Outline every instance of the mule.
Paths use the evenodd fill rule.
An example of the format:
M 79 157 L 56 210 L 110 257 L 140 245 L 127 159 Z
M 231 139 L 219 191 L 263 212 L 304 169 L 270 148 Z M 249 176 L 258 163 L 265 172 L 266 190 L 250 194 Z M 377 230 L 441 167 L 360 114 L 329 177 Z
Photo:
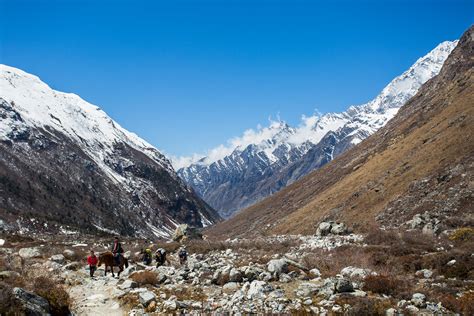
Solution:
M 118 277 L 120 277 L 120 273 L 123 272 L 124 268 L 128 268 L 129 264 L 128 263 L 128 259 L 127 259 L 122 255 L 119 256 L 119 260 L 118 264 L 117 264 L 113 254 L 112 252 L 108 251 L 109 252 L 101 253 L 99 256 L 99 260 L 98 264 L 99 268 L 102 264 L 105 264 L 105 275 L 108 275 L 107 274 L 108 267 L 110 267 L 112 274 L 113 277 L 115 277 L 113 266 L 119 266 Z

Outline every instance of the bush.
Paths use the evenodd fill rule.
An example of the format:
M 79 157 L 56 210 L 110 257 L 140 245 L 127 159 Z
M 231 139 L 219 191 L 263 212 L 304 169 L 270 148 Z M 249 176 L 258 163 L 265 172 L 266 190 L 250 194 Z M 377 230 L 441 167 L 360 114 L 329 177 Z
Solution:
M 49 278 L 45 277 L 39 277 L 34 280 L 33 287 L 33 291 L 40 296 L 44 298 L 49 302 L 51 310 L 51 315 L 67 315 L 70 313 L 69 308 L 70 303 L 70 299 L 69 295 L 66 291 L 61 285 L 57 284 Z
M 469 227 L 464 227 L 466 228 L 460 228 L 456 230 L 451 234 L 449 235 L 449 239 L 452 241 L 457 241 L 462 242 L 473 241 L 474 239 L 474 229 Z
M 390 276 L 380 275 L 369 275 L 364 279 L 364 283 L 363 290 L 370 291 L 374 293 L 383 294 L 394 296 L 401 295 L 399 294 L 404 294 L 406 287 L 403 281 Z
M 141 271 L 139 271 L 134 273 L 130 275 L 130 279 L 131 279 L 139 284 L 140 286 L 149 284 L 150 285 L 154 285 L 158 284 L 158 281 L 157 276 L 154 272 L 145 270 Z
M 386 310 L 390 308 L 393 304 L 388 300 L 375 299 L 366 297 L 344 297 L 342 298 L 336 299 L 336 303 L 341 306 L 349 305 L 350 307 L 344 309 L 342 315 L 353 315 L 382 316 L 386 316 Z
M 464 294 L 460 299 L 461 310 L 464 315 L 474 315 L 474 293 L 472 292 L 468 292 L 470 293 L 464 293 Z

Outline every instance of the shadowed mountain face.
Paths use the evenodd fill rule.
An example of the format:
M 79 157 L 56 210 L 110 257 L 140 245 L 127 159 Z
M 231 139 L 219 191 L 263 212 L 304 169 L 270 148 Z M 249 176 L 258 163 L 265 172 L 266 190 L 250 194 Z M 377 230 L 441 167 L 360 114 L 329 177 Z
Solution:
M 444 64 L 439 74 L 423 85 L 416 95 L 403 106 L 393 119 L 377 132 L 358 145 L 347 151 L 320 169 L 315 171 L 272 196 L 241 212 L 234 217 L 211 228 L 208 233 L 214 236 L 229 236 L 290 233 L 314 233 L 316 225 L 323 220 L 332 219 L 344 222 L 356 230 L 362 231 L 371 225 L 417 228 L 436 233 L 444 229 L 474 224 L 474 144 L 473 139 L 474 131 L 474 27 L 471 27 L 463 36 Z M 337 133 L 327 138 L 328 144 L 338 137 Z
M 248 145 L 241 145 L 235 148 L 232 153 L 218 160 L 207 157 L 178 171 L 179 176 L 195 189 L 197 193 L 225 218 L 231 217 L 234 213 L 259 201 L 275 193 L 314 170 L 323 166 L 339 155 L 368 137 L 384 126 L 411 97 L 415 95 L 421 85 L 438 73 L 447 57 L 458 41 L 442 43 L 426 55 L 422 57 L 405 72 L 390 82 L 375 99 L 363 105 L 350 107 L 344 113 L 330 113 L 319 117 L 315 116 L 305 120 L 305 125 L 295 128 L 283 122 L 273 122 L 270 127 L 261 130 L 257 141 Z
M 123 129 L 100 109 L 74 95 L 54 91 L 36 77 L 14 68 L 0 64 L 0 227 L 9 230 L 55 233 L 77 231 L 96 233 L 102 232 L 133 236 L 152 237 L 167 237 L 179 223 L 186 223 L 199 227 L 207 226 L 219 220 L 219 216 L 179 179 L 167 159 L 156 149 L 134 134 Z

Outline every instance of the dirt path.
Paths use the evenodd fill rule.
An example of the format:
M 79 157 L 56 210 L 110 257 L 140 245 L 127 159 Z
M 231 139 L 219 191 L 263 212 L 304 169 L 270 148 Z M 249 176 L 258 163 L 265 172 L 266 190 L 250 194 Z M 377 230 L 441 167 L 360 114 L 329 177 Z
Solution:
M 109 274 L 106 277 L 103 270 L 97 270 L 95 279 L 91 279 L 88 274 L 88 271 L 82 270 L 74 272 L 70 276 L 74 285 L 70 286 L 69 293 L 73 302 L 71 310 L 74 315 L 106 315 L 110 316 L 114 315 L 128 315 L 121 307 L 117 298 L 124 293 L 124 292 L 119 289 L 117 285 L 121 280 L 114 278 Z

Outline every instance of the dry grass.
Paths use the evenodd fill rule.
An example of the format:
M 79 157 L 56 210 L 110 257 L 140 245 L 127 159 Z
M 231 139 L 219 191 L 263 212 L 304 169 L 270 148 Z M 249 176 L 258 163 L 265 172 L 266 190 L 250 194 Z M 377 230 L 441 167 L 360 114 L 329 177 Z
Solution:
M 142 270 L 144 271 L 139 271 L 131 274 L 129 278 L 136 282 L 141 286 L 146 285 L 157 285 L 158 283 L 157 275 L 153 272 L 152 271 Z
M 410 288 L 406 281 L 396 278 L 392 276 L 382 275 L 369 275 L 364 279 L 364 283 L 363 290 L 373 292 L 371 293 L 383 294 L 401 298 L 409 298 Z
M 36 278 L 33 284 L 33 289 L 35 293 L 45 298 L 49 302 L 51 310 L 51 314 L 59 316 L 69 314 L 69 308 L 71 301 L 69 295 L 63 287 L 54 282 L 50 279 L 45 277 Z
M 335 315 L 354 316 L 362 315 L 367 316 L 386 316 L 386 310 L 394 306 L 394 302 L 387 299 L 382 299 L 367 297 L 351 297 L 343 297 L 336 299 L 336 304 L 344 307 L 341 313 L 335 313 Z M 351 306 L 346 308 L 346 304 Z
M 465 227 L 455 230 L 449 237 L 450 241 L 463 242 L 469 242 L 474 241 L 474 229 L 469 227 Z

